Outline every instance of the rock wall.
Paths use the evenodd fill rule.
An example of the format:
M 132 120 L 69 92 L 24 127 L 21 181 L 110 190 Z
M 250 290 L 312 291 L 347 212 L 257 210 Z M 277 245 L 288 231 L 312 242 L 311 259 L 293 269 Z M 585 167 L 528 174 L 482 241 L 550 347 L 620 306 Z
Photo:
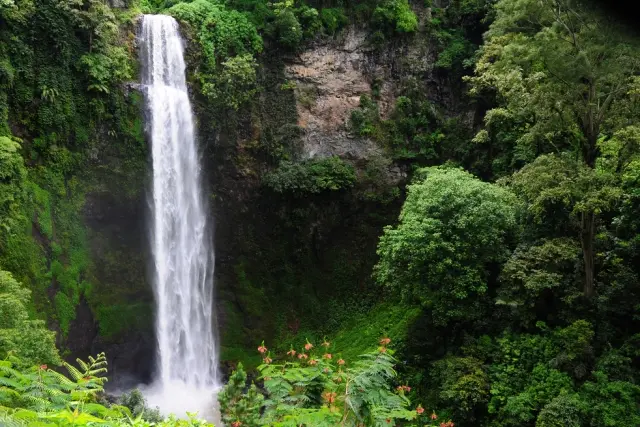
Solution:
M 224 361 L 247 360 L 246 348 L 252 349 L 264 339 L 271 340 L 303 333 L 312 334 L 335 329 L 350 310 L 361 309 L 380 295 L 370 276 L 376 260 L 376 245 L 383 228 L 397 219 L 402 197 L 386 200 L 379 196 L 390 189 L 401 189 L 409 176 L 405 165 L 393 163 L 386 148 L 372 139 L 351 135 L 347 121 L 363 94 L 375 95 L 383 118 L 388 115 L 407 78 L 418 79 L 427 89 L 430 99 L 452 114 L 461 106 L 431 65 L 434 55 L 426 37 L 393 41 L 380 48 L 371 47 L 365 29 L 350 27 L 336 39 L 322 40 L 298 54 L 265 55 L 261 68 L 261 92 L 251 111 L 218 121 L 212 120 L 202 101 L 196 109 L 206 155 L 216 228 L 216 283 Z M 261 176 L 278 166 L 272 155 L 274 146 L 295 162 L 337 155 L 357 168 L 358 182 L 352 190 L 311 194 L 300 198 L 275 193 L 261 185 Z M 367 178 L 372 169 L 376 171 L 376 178 Z M 420 16 L 425 21 L 429 11 L 424 10 Z

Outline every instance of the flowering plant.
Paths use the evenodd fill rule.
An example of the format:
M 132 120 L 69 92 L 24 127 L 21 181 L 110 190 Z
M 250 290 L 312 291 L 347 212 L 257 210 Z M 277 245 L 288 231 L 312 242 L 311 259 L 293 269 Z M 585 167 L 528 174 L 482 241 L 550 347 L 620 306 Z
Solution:
M 219 395 L 223 422 L 234 427 L 283 426 L 351 426 L 355 427 L 374 426 L 393 426 L 403 419 L 403 425 L 416 425 L 428 427 L 455 427 L 451 420 L 440 420 L 434 411 L 426 412 L 422 405 L 412 405 L 408 396 L 411 387 L 405 384 L 399 386 L 394 365 L 396 361 L 389 347 L 391 340 L 385 337 L 381 339 L 376 350 L 363 354 L 355 361 L 346 361 L 335 352 L 330 351 L 331 344 L 325 339 L 321 345 L 316 346 L 308 340 L 298 352 L 291 347 L 286 356 L 263 359 L 264 363 L 257 368 L 263 383 L 263 394 L 254 384 L 244 393 L 246 376 L 241 366 L 232 375 L 232 380 Z M 263 342 L 259 351 L 262 355 L 270 353 Z

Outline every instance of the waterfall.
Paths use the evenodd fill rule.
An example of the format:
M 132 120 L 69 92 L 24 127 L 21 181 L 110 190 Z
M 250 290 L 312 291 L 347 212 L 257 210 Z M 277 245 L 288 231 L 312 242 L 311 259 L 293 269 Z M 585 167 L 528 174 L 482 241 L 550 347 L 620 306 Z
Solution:
M 183 45 L 177 22 L 172 17 L 161 15 L 143 15 L 140 41 L 140 53 L 142 65 L 142 87 L 145 95 L 148 133 L 151 137 L 153 173 L 150 238 L 154 269 L 153 283 L 156 303 L 156 331 L 158 347 L 157 377 L 147 398 L 158 405 L 164 411 L 183 415 L 185 410 L 204 410 L 197 405 L 208 406 L 217 384 L 217 351 L 213 323 L 213 249 L 201 179 L 201 170 L 194 128 L 194 120 L 187 91 Z

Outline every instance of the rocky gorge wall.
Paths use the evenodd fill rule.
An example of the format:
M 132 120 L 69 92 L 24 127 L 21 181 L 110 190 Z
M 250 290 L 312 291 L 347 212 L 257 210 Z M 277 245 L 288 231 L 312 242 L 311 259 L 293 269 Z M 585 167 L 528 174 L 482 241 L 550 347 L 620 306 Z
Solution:
M 406 92 L 407 82 L 417 83 L 433 104 L 448 116 L 467 116 L 465 127 L 472 127 L 473 109 L 463 105 L 458 91 L 433 67 L 437 53 L 424 28 L 430 15 L 429 9 L 417 9 L 421 29 L 414 36 L 390 40 L 379 46 L 371 43 L 369 29 L 352 24 L 334 37 L 320 38 L 296 54 L 268 46 L 258 60 L 259 91 L 252 101 L 237 112 L 217 109 L 191 87 L 194 109 L 197 117 L 215 233 L 217 311 L 221 338 L 223 363 L 256 363 L 251 351 L 262 339 L 283 341 L 300 336 L 317 336 L 335 331 L 350 314 L 367 311 L 381 296 L 370 276 L 376 260 L 376 246 L 383 227 L 395 221 L 402 202 L 402 190 L 410 175 L 410 162 L 398 159 L 383 139 L 353 131 L 351 113 L 360 107 L 362 95 L 376 100 L 380 121 L 392 117 L 397 98 Z M 95 152 L 95 172 L 86 177 L 88 189 L 82 211 L 93 265 L 92 270 L 96 291 L 78 305 L 67 343 L 71 356 L 107 351 L 115 385 L 149 380 L 152 372 L 155 340 L 153 334 L 153 302 L 148 270 L 147 214 L 148 146 L 139 123 L 139 147 L 134 155 L 106 143 Z M 314 192 L 278 192 L 266 185 L 265 177 L 281 168 L 282 162 L 305 165 L 335 156 L 356 172 L 351 186 Z M 199 48 L 186 33 L 190 74 Z M 133 107 L 143 117 L 139 97 Z
M 381 120 L 390 115 L 407 79 L 418 79 L 432 101 L 453 116 L 465 108 L 442 76 L 433 71 L 434 51 L 427 38 L 418 36 L 391 42 L 380 48 L 371 46 L 367 29 L 351 26 L 335 38 L 321 40 L 299 53 L 264 54 L 260 68 L 260 92 L 249 111 L 241 112 L 228 121 L 212 120 L 200 103 L 196 108 L 206 152 L 205 169 L 208 173 L 215 221 L 216 279 L 218 309 L 224 362 L 242 361 L 251 364 L 245 348 L 251 349 L 263 340 L 283 342 L 303 335 L 311 337 L 334 331 L 351 314 L 368 310 L 380 297 L 380 290 L 371 280 L 371 271 L 377 259 L 376 246 L 383 227 L 396 221 L 402 201 L 402 190 L 410 174 L 409 164 L 394 159 L 389 147 L 371 137 L 358 135 L 350 127 L 351 112 L 359 107 L 361 96 L 366 95 L 377 100 Z M 354 187 L 300 194 L 274 191 L 265 184 L 265 176 L 279 170 L 278 161 L 308 164 L 334 155 L 355 168 L 356 178 Z M 422 21 L 428 12 L 423 10 Z

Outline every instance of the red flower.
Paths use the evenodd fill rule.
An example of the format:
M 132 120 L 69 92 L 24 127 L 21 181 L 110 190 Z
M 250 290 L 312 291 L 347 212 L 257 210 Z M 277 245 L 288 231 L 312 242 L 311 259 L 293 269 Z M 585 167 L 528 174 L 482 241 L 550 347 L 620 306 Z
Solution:
M 436 420 L 437 418 L 437 416 L 434 411 L 431 416 L 430 416 L 432 420 Z
M 384 346 L 388 345 L 391 341 L 390 338 L 386 337 L 380 340 L 380 344 L 383 346 Z
M 311 343 L 307 342 L 304 346 L 305 350 L 309 351 L 309 350 L 314 347 L 313 346 Z
M 39 369 L 42 370 L 47 370 L 48 368 L 49 367 L 45 364 L 41 365 L 40 365 Z
M 298 356 L 299 359 L 307 359 L 308 357 L 308 355 L 304 353 L 299 353 Z
M 387 418 L 386 421 L 387 423 L 391 423 L 391 419 Z
M 447 423 L 442 422 L 441 424 L 440 422 L 440 427 L 448 427 L 447 424 Z
M 324 354 L 323 357 L 327 359 L 331 359 L 332 357 L 332 355 L 328 353 L 326 354 Z
M 287 352 L 287 355 L 294 356 L 295 356 L 296 352 L 293 348 L 291 349 Z
M 346 362 L 341 358 L 337 361 L 338 365 L 344 365 Z
M 262 354 L 266 353 L 267 352 L 267 348 L 263 345 L 261 345 L 258 347 L 258 351 Z
M 411 389 L 412 388 L 406 385 L 401 385 L 397 387 L 398 392 L 399 391 L 404 391 L 409 392 Z
M 232 427 L 237 427 L 241 426 L 242 423 L 238 420 L 239 421 L 235 421 L 231 423 Z
M 418 415 L 422 415 L 420 414 L 424 413 L 424 409 L 421 405 L 417 405 L 419 406 L 416 408 L 416 412 Z

